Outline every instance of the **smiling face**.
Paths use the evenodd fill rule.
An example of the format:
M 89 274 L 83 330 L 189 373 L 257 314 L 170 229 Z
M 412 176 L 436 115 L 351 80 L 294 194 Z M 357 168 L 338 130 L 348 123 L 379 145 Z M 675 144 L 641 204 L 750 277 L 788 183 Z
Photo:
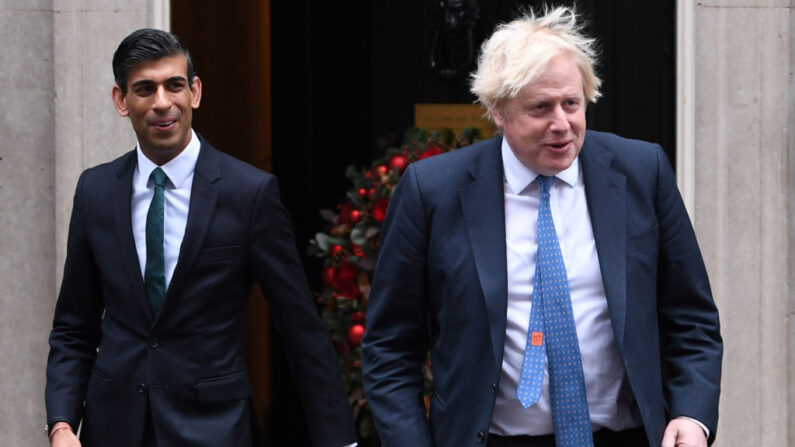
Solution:
M 551 59 L 545 71 L 533 82 L 522 89 L 519 95 L 506 101 L 502 106 L 495 108 L 493 115 L 496 124 L 501 129 L 513 152 L 523 164 L 538 174 L 552 176 L 568 168 L 579 153 L 584 141 L 586 127 L 585 112 L 586 104 L 584 96 L 582 76 L 572 58 L 564 54 L 560 54 Z
M 112 95 L 115 107 L 120 115 L 129 117 L 144 155 L 158 165 L 163 165 L 178 155 L 190 143 L 191 133 L 192 110 L 199 107 L 201 96 L 201 80 L 196 76 L 190 86 L 187 77 L 187 61 L 184 55 L 180 54 L 151 61 L 140 62 L 127 72 L 127 93 L 123 93 L 117 85 L 113 87 Z

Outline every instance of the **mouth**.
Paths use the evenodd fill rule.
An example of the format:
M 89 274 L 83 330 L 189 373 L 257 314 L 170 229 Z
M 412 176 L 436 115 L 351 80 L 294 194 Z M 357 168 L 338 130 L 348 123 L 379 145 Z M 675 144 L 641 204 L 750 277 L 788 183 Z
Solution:
M 165 131 L 172 130 L 175 125 L 177 122 L 177 120 L 168 120 L 166 121 L 162 121 L 152 122 L 151 125 L 160 131 Z
M 567 150 L 571 142 L 571 141 L 567 140 L 566 141 L 562 141 L 547 143 L 546 146 L 551 150 L 555 152 L 562 152 Z

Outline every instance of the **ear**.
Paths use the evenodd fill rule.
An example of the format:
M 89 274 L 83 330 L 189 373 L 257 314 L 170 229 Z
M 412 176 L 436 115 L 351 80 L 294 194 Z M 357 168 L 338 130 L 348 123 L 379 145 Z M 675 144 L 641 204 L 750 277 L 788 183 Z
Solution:
M 505 122 L 505 117 L 502 108 L 497 106 L 498 107 L 494 107 L 491 113 L 493 119 L 495 123 L 498 128 L 502 129 Z
M 127 117 L 129 113 L 126 102 L 126 95 L 123 93 L 118 85 L 114 85 L 112 89 L 112 99 L 115 107 L 120 116 Z
M 191 87 L 192 96 L 191 101 L 191 107 L 196 110 L 199 107 L 202 93 L 202 84 L 200 79 L 198 76 L 194 76 L 193 81 Z

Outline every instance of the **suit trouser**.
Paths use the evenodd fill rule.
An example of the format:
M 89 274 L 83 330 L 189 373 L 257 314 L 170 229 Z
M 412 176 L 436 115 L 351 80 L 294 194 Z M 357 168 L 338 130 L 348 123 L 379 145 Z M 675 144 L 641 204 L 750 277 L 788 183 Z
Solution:
M 645 431 L 642 426 L 617 432 L 606 429 L 602 429 L 594 433 L 594 447 L 648 447 Z M 506 437 L 490 434 L 488 442 L 488 447 L 555 447 L 555 439 L 554 435 L 539 436 L 516 436 Z
M 147 405 L 146 415 L 145 422 L 142 447 L 157 447 L 157 443 L 153 426 L 152 413 L 150 407 Z
M 142 447 L 157 447 L 157 442 L 153 426 L 153 424 L 151 408 L 147 405 Z M 252 417 L 251 422 L 253 446 L 260 447 L 266 446 L 264 435 L 256 418 L 256 411 L 253 405 L 253 401 L 249 400 L 250 409 Z

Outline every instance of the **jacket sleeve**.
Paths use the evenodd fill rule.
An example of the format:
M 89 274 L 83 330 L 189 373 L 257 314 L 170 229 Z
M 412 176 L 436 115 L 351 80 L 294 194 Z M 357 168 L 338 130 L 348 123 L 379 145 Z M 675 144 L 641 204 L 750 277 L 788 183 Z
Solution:
M 710 432 L 710 445 L 714 440 L 717 427 L 722 355 L 722 340 L 720 335 L 718 311 L 713 300 L 707 274 L 691 223 L 676 185 L 673 172 L 662 150 L 657 148 L 658 176 L 656 206 L 660 231 L 658 279 L 658 312 L 662 361 L 665 374 L 663 385 L 670 417 L 683 416 L 694 418 L 707 426 Z
M 275 177 L 268 175 L 261 181 L 252 212 L 249 251 L 250 263 L 255 276 L 271 306 L 274 323 L 283 341 L 288 357 L 290 370 L 297 386 L 306 416 L 312 442 L 316 446 L 340 447 L 357 441 L 351 411 L 344 388 L 337 358 L 332 344 L 330 331 L 321 320 L 307 283 L 305 272 L 300 261 L 288 213 L 281 203 L 278 185 Z
M 92 370 L 101 336 L 101 318 L 104 307 L 98 269 L 94 260 L 86 233 L 84 205 L 82 192 L 86 174 L 84 172 L 79 179 L 75 195 L 68 236 L 67 253 L 62 284 L 55 310 L 52 330 L 49 339 L 50 349 L 47 366 L 47 379 L 45 393 L 48 425 L 59 421 L 66 421 L 75 431 L 80 423 L 88 380 Z
M 410 165 L 392 196 L 383 228 L 380 253 L 369 300 L 367 326 L 362 344 L 363 354 L 363 381 L 367 398 L 373 413 L 377 429 L 384 446 L 433 446 L 431 432 L 426 417 L 423 395 L 424 380 L 421 368 L 428 349 L 428 317 L 426 252 L 429 226 L 414 165 Z

